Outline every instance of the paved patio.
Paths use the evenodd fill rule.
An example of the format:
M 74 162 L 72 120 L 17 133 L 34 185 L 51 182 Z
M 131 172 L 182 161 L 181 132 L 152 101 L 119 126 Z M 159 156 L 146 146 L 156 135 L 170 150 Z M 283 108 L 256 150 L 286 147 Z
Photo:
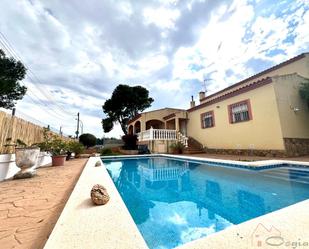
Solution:
M 43 248 L 45 243 L 64 207 L 79 177 L 87 159 L 79 159 L 66 162 L 65 166 L 39 168 L 37 171 L 37 176 L 31 179 L 15 180 L 0 182 L 0 249 L 17 248 L 38 249 Z

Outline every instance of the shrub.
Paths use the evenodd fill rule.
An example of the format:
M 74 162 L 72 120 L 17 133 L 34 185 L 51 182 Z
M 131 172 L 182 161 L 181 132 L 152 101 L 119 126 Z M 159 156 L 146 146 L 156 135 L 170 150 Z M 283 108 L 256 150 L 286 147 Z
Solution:
M 79 138 L 79 142 L 81 143 L 88 148 L 96 145 L 96 137 L 94 135 L 87 133 L 82 134 Z
M 110 148 L 106 148 L 102 149 L 100 153 L 102 157 L 103 156 L 116 155 L 121 155 L 121 153 L 114 151 Z
M 124 143 L 124 144 L 123 148 L 127 150 L 133 150 L 137 149 L 137 136 L 135 135 L 128 134 L 123 136 L 122 135 L 122 139 Z
M 113 154 L 112 150 L 109 148 L 104 148 L 106 149 L 102 149 L 100 154 L 103 155 L 109 155 Z
M 58 136 L 57 135 L 53 135 L 47 146 L 50 149 L 48 149 L 52 154 L 53 156 L 57 156 L 66 154 L 67 146 L 66 142 Z
M 173 153 L 180 154 L 182 154 L 183 150 L 185 147 L 182 143 L 178 142 L 171 144 L 170 147 L 172 149 Z
M 82 153 L 83 153 L 84 149 L 85 149 L 83 145 L 80 143 L 76 141 L 72 140 L 67 142 L 68 151 L 73 152 L 76 154 L 74 155 L 78 155 Z

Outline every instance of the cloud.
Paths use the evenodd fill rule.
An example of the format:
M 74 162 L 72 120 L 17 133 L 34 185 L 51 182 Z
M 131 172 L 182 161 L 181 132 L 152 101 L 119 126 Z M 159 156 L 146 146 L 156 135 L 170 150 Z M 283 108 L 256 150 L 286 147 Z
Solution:
M 155 1 L 131 0 L 107 1 L 91 0 L 87 1 L 75 0 L 66 1 L 54 0 L 49 1 L 29 0 L 22 0 L 15 2 L 4 0 L 0 4 L 0 30 L 29 68 L 28 76 L 24 82 L 29 87 L 28 96 L 18 103 L 16 112 L 59 129 L 60 125 L 67 134 L 74 134 L 76 113 L 80 111 L 84 126 L 84 131 L 103 136 L 100 120 L 104 117 L 101 106 L 119 83 L 145 86 L 156 101 L 150 109 L 172 106 L 170 107 L 189 108 L 190 95 L 197 97 L 197 93 L 203 88 L 203 80 L 208 78 L 207 85 L 208 94 L 214 92 L 309 49 L 309 6 L 306 0 L 287 0 L 273 3 L 265 0 L 226 0 L 222 1 L 210 0 L 165 0 Z M 117 136 L 122 132 L 118 126 L 110 135 Z

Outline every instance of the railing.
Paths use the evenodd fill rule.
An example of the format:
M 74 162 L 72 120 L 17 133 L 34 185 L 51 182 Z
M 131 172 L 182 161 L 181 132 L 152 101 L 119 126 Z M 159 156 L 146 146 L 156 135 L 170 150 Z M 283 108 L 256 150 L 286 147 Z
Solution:
M 138 141 L 160 140 L 173 140 L 178 141 L 184 145 L 186 148 L 188 145 L 188 138 L 181 133 L 176 131 L 177 130 L 159 129 L 155 129 L 151 128 L 149 129 L 141 132 L 137 134 L 138 138 Z
M 186 147 L 188 147 L 188 137 L 187 137 L 180 132 L 178 132 L 178 141 L 184 145 Z
M 188 171 L 188 164 L 186 164 L 186 165 L 178 167 L 169 167 L 153 169 L 141 167 L 139 169 L 141 172 L 141 176 L 148 180 L 153 182 L 155 181 L 159 181 L 176 180 L 182 176 L 182 175 Z

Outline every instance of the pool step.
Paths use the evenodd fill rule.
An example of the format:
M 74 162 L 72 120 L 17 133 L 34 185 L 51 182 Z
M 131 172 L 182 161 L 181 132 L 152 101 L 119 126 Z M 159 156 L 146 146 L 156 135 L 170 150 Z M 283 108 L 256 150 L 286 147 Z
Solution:
M 262 175 L 266 177 L 278 179 L 287 181 L 291 181 L 300 183 L 305 184 L 309 184 L 309 172 L 305 171 L 290 170 L 283 169 L 280 169 L 276 170 L 270 170 L 266 172 L 263 172 Z

